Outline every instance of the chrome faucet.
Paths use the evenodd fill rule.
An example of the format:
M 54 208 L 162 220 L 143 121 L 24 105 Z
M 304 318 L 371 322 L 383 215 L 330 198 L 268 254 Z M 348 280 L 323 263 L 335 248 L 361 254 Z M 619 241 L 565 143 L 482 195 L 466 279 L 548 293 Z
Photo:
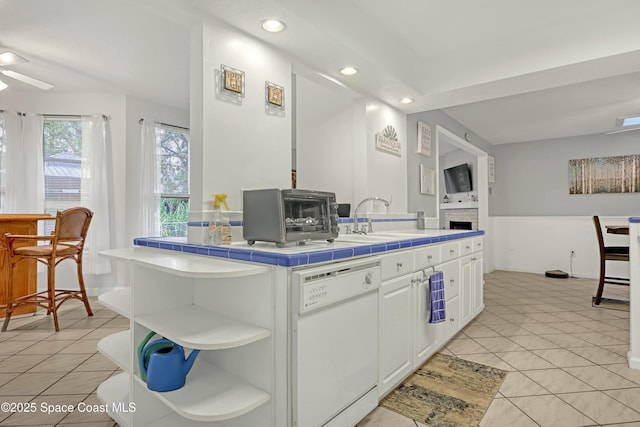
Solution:
M 366 225 L 363 225 L 361 230 L 358 224 L 358 209 L 365 203 L 369 201 L 379 201 L 383 202 L 388 209 L 390 202 L 380 197 L 368 197 L 358 203 L 358 204 L 354 211 L 354 228 L 352 233 L 357 234 L 367 234 Z M 369 221 L 369 232 L 373 231 Z

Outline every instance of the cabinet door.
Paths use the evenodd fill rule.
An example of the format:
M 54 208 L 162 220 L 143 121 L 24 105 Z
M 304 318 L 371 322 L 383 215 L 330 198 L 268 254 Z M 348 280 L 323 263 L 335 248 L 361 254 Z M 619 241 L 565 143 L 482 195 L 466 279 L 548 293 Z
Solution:
M 379 295 L 380 318 L 379 331 L 380 335 L 379 344 L 380 367 L 379 374 L 379 395 L 383 396 L 408 374 L 412 368 L 412 336 L 413 332 L 412 323 L 412 282 L 414 275 L 410 274 L 383 283 Z
M 459 331 L 461 326 L 460 319 L 460 304 L 459 297 L 455 297 L 448 301 L 445 306 L 446 316 L 447 320 L 440 325 L 442 325 L 440 338 L 441 342 L 446 342 L 451 338 Z
M 415 322 L 415 328 L 414 353 L 415 357 L 414 364 L 414 369 L 423 364 L 426 360 L 434 351 L 438 344 L 439 329 L 441 329 L 441 323 L 434 324 L 429 323 L 429 315 L 430 311 L 427 303 L 430 299 L 427 296 L 430 290 L 428 275 L 423 276 L 422 273 L 417 273 L 415 289 L 415 314 L 414 318 Z
M 435 269 L 443 272 L 445 287 L 445 293 L 446 301 L 458 295 L 460 288 L 460 259 L 456 259 L 451 261 L 444 263 L 436 267 Z
M 473 274 L 474 268 L 474 263 L 472 255 L 461 258 L 461 271 L 460 280 L 461 284 L 460 299 L 460 316 L 461 325 L 465 325 L 472 317 L 475 298 L 474 297 L 474 278 Z
M 475 253 L 472 259 L 473 295 L 472 310 L 474 314 L 478 314 L 482 310 L 483 306 L 483 287 L 484 283 L 483 278 L 483 252 Z

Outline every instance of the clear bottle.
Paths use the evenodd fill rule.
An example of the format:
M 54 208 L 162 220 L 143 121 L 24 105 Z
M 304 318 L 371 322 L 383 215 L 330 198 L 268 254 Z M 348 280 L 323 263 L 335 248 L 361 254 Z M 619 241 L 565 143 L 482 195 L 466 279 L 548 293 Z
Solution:
M 220 208 L 221 202 L 227 210 L 229 209 L 226 200 L 227 194 L 216 194 L 214 197 L 213 210 L 211 219 L 209 222 L 209 243 L 212 245 L 231 244 L 231 239 L 230 224 L 228 218 L 223 216 Z

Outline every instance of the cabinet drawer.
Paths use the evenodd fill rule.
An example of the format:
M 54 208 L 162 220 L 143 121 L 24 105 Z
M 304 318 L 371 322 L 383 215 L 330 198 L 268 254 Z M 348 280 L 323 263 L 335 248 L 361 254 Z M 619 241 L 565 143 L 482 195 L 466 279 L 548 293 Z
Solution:
M 454 241 L 452 242 L 446 243 L 441 246 L 441 258 L 442 262 L 446 262 L 446 261 L 460 257 L 460 241 Z
M 413 260 L 414 256 L 413 251 L 410 250 L 381 256 L 381 279 L 382 281 L 410 273 L 414 272 Z
M 465 239 L 461 241 L 460 242 L 460 254 L 462 255 L 466 255 L 470 254 L 474 251 L 473 240 L 474 239 L 468 238 L 470 239 Z
M 479 236 L 481 237 L 476 237 L 472 239 L 473 243 L 473 252 L 482 251 L 483 249 L 484 244 L 483 241 L 484 240 L 483 236 Z
M 426 267 L 437 265 L 441 262 L 441 245 L 434 245 L 432 246 L 428 246 L 415 249 L 415 270 L 420 270 Z
M 447 301 L 459 294 L 460 286 L 460 261 L 457 259 L 440 265 L 436 269 L 443 272 L 445 289 L 445 298 Z

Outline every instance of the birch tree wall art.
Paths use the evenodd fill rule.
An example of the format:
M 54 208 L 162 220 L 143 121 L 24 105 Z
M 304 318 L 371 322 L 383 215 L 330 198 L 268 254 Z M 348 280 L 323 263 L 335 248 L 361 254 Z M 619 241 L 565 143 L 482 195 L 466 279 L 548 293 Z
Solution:
M 569 194 L 623 193 L 629 193 L 640 192 L 640 155 L 625 155 L 619 156 L 569 160 Z

